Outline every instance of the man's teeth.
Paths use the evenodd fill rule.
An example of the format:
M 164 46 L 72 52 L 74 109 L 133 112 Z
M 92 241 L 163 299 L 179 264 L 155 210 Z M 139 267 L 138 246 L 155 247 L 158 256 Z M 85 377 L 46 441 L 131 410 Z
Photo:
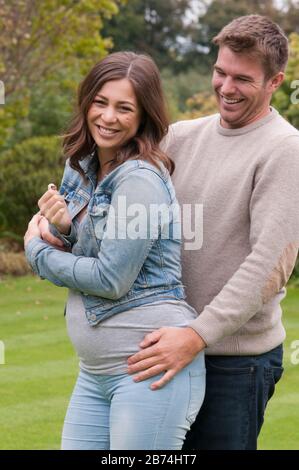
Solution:
M 234 99 L 228 99 L 224 97 L 222 97 L 225 103 L 229 104 L 233 104 L 241 102 L 243 100 L 238 99 L 240 100 Z

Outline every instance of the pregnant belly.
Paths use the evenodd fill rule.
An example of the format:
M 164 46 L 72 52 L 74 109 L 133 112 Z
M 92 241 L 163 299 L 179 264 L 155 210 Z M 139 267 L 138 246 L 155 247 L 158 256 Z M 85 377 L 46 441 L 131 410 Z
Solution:
M 167 302 L 158 302 L 141 306 L 115 315 L 103 321 L 94 327 L 90 326 L 86 319 L 84 307 L 80 294 L 71 290 L 66 311 L 66 318 L 68 334 L 80 359 L 80 364 L 82 368 L 94 373 L 120 373 L 125 371 L 127 358 L 140 350 L 139 345 L 145 335 L 163 326 L 186 327 L 196 316 L 195 311 L 185 303 L 173 301 Z

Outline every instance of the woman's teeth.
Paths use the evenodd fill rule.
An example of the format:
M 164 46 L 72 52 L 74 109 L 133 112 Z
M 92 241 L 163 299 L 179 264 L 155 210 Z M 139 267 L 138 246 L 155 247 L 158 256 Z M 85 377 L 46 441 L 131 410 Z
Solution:
M 114 134 L 118 132 L 118 130 L 105 128 L 101 126 L 97 126 L 101 133 L 105 134 L 110 135 Z

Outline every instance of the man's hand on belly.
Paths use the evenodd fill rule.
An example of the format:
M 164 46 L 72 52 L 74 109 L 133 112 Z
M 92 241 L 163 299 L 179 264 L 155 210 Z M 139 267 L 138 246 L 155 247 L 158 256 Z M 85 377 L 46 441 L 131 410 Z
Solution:
M 134 381 L 138 382 L 165 372 L 162 377 L 151 385 L 152 390 L 161 388 L 168 382 L 184 367 L 191 362 L 198 353 L 206 347 L 206 345 L 202 338 L 191 328 L 163 327 L 147 335 L 139 345 L 143 349 L 128 359 L 128 374 L 139 373 L 134 377 Z

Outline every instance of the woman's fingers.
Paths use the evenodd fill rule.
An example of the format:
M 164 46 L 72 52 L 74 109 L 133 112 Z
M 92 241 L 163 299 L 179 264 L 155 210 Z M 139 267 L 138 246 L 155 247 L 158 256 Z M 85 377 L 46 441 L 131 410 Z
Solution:
M 41 206 L 47 205 L 50 199 L 55 195 L 61 197 L 58 192 L 57 189 L 56 185 L 54 183 L 50 183 L 49 185 L 48 183 L 48 189 L 41 197 L 38 201 L 38 205 L 41 210 L 44 211 L 45 209 Z
M 41 197 L 38 201 L 38 206 L 41 210 L 43 206 L 47 204 L 50 199 L 56 194 L 57 194 L 57 192 L 51 189 L 47 191 L 41 196 Z
M 41 234 L 42 239 L 47 242 L 53 246 L 57 247 L 62 248 L 64 247 L 64 243 L 58 238 L 56 237 L 50 232 L 49 228 L 49 224 L 48 220 L 44 217 L 40 220 L 39 226 Z
M 52 206 L 46 210 L 44 214 L 47 219 L 48 219 L 50 223 L 55 223 L 56 220 L 57 222 L 57 215 L 59 220 L 61 219 L 62 215 L 66 209 L 66 205 L 65 205 L 64 201 L 60 200 L 55 201 L 57 202 L 52 201 L 54 202 Z M 59 213 L 59 217 L 58 215 Z
M 31 225 L 31 226 L 36 225 L 38 225 L 42 217 L 43 216 L 39 213 L 38 213 L 34 215 L 29 222 L 28 226 Z
M 58 202 L 62 203 L 61 204 L 61 208 L 66 206 L 64 199 L 62 196 L 50 189 L 49 193 L 51 193 L 50 198 L 49 196 L 47 200 L 46 198 L 42 204 L 41 205 L 39 200 L 38 204 L 40 208 L 40 210 L 41 214 L 48 218 L 49 218 L 49 214 L 50 212 L 57 203 Z M 46 196 L 46 195 L 47 194 L 43 195 Z

